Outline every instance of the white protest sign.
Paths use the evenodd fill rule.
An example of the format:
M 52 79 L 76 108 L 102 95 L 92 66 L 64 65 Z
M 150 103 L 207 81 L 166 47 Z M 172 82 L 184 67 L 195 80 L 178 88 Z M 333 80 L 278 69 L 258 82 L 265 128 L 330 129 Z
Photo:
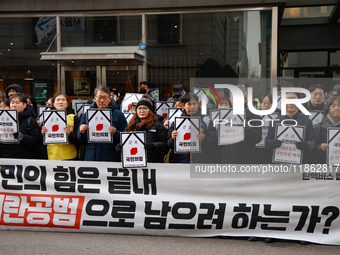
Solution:
M 287 163 L 300 164 L 302 163 L 303 153 L 302 151 L 296 148 L 296 143 L 304 140 L 305 132 L 305 126 L 283 126 L 277 123 L 276 125 L 275 138 L 283 142 L 280 147 L 273 150 L 273 162 L 278 163 Z
M 42 124 L 43 120 L 43 111 L 47 110 L 51 110 L 51 107 L 49 106 L 43 105 L 39 105 L 37 107 L 37 111 L 38 119 Z
M 210 116 L 210 120 L 213 124 L 217 121 L 219 120 L 219 110 L 217 109 L 215 110 L 211 110 L 209 114 Z M 216 130 L 217 129 L 219 125 L 215 125 Z
M 201 146 L 200 141 L 197 136 L 198 135 L 200 134 L 200 118 L 198 117 L 192 117 L 188 116 L 186 117 L 176 117 L 175 120 L 175 130 L 177 130 L 178 134 L 175 140 L 174 152 L 177 153 L 199 153 L 201 150 Z
M 134 112 L 131 112 L 127 113 L 123 113 L 125 118 L 127 122 L 127 124 L 130 122 L 135 113 Z
M 180 117 L 185 110 L 182 108 L 168 108 L 168 116 L 167 114 L 169 122 L 169 127 L 171 127 L 171 126 L 174 121 L 176 117 Z
M 233 109 L 225 108 L 227 109 L 220 109 L 219 118 L 220 116 L 220 122 L 215 125 L 219 125 L 218 132 L 218 145 L 228 145 L 237 143 L 243 141 L 245 137 L 244 123 L 245 115 L 234 115 L 233 113 Z
M 334 128 L 327 128 L 327 143 L 329 146 L 327 149 L 327 164 L 330 165 L 335 165 L 339 166 L 340 162 L 340 128 Z
M 122 101 L 121 106 L 121 110 L 123 113 L 127 113 L 128 112 L 128 108 L 133 104 L 131 103 L 136 103 L 142 98 L 143 94 L 133 93 L 126 93 Z
M 147 159 L 145 147 L 145 132 L 135 131 L 137 132 L 121 132 L 122 156 L 121 155 L 122 162 L 122 166 L 123 168 L 132 167 L 147 167 Z
M 156 102 L 156 113 L 166 119 L 168 116 L 168 109 L 172 107 L 173 107 L 173 102 L 159 101 L 160 102 Z
M 314 127 L 319 123 L 322 121 L 323 115 L 323 111 L 319 110 L 310 110 L 308 111 L 312 114 L 307 116 L 311 119 L 313 124 L 313 128 Z
M 15 144 L 19 143 L 18 140 L 14 138 L 13 133 L 14 133 L 18 132 L 19 128 L 18 119 L 18 114 L 17 110 L 0 110 L 0 143 L 6 143 Z
M 76 113 L 79 118 L 81 118 L 81 116 L 93 105 L 89 104 L 81 103 L 76 103 Z
M 88 142 L 91 143 L 112 143 L 113 141 L 113 137 L 111 133 L 109 132 L 109 128 L 111 125 L 111 109 L 88 109 L 87 112 L 87 121 L 89 129 L 88 130 Z
M 44 135 L 44 137 L 43 141 L 45 145 L 48 144 L 67 144 L 68 142 L 68 136 L 66 132 L 65 133 L 64 128 L 67 124 L 67 122 L 66 118 L 67 114 L 65 110 L 63 111 L 49 110 L 47 111 L 43 111 L 43 121 L 44 125 L 47 129 L 47 131 Z

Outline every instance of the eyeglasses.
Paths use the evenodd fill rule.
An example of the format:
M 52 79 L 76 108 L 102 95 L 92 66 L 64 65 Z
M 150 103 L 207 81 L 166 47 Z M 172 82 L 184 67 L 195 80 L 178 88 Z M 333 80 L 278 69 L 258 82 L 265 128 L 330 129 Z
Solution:
M 55 99 L 55 102 L 66 102 L 66 99 L 65 98 L 61 98 L 59 99 Z
M 317 97 L 319 95 L 321 97 L 325 96 L 324 95 L 324 93 L 320 93 L 312 92 L 314 93 L 310 93 L 315 97 Z
M 138 106 L 137 111 L 141 112 L 141 111 L 145 112 L 149 110 L 149 108 L 145 107 L 147 108 L 143 108 L 139 107 Z
M 106 100 L 105 101 L 109 99 L 111 97 L 106 97 L 96 96 L 96 99 L 100 101 L 102 100 Z

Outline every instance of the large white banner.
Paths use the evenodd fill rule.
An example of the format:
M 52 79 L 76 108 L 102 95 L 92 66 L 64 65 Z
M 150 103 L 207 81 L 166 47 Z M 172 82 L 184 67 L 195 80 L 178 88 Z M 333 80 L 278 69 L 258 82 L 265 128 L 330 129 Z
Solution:
M 0 215 L 0 229 L 51 231 L 92 232 L 103 233 L 162 235 L 199 237 L 224 235 L 229 236 L 256 236 L 308 241 L 318 243 L 340 245 L 340 225 L 339 214 L 340 200 L 336 198 L 340 192 L 340 176 L 333 171 L 333 179 L 311 178 L 307 180 L 300 174 L 291 174 L 278 178 L 241 178 L 202 178 L 194 178 L 190 174 L 190 164 L 148 164 L 148 168 L 136 169 L 121 168 L 121 163 L 96 162 L 1 159 Z

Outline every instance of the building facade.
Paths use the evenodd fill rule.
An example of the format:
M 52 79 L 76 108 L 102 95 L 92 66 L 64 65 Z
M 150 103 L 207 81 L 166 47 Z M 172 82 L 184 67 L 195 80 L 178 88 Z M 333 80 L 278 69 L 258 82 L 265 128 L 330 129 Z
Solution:
M 153 89 L 158 90 L 158 100 L 164 100 L 171 96 L 173 84 L 182 84 L 187 91 L 190 85 L 190 78 L 201 77 L 230 77 L 253 80 L 256 88 L 255 97 L 270 91 L 272 86 L 285 86 L 285 79 L 300 77 L 328 77 L 335 81 L 339 75 L 338 69 L 340 40 L 339 33 L 333 33 L 339 30 L 338 16 L 339 10 L 337 1 L 309 1 L 309 6 L 304 6 L 303 1 L 284 0 L 192 1 L 117 1 L 85 0 L 80 2 L 75 0 L 61 1 L 48 1 L 2 0 L 0 4 L 0 87 L 2 91 L 10 84 L 16 83 L 22 85 L 25 94 L 32 94 L 41 103 L 58 91 L 66 92 L 72 99 L 87 99 L 92 97 L 94 88 L 100 84 L 119 89 L 120 93 L 137 92 L 141 81 L 148 81 Z M 327 23 L 317 24 L 321 28 L 316 32 L 328 37 L 323 40 L 318 36 L 310 35 L 317 22 L 327 19 Z

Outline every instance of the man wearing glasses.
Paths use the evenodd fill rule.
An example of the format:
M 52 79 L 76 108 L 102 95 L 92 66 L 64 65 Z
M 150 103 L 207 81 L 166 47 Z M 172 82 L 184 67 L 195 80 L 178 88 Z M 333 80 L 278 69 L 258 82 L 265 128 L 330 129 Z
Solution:
M 308 90 L 310 91 L 311 95 L 311 100 L 304 104 L 304 106 L 305 106 L 307 110 L 323 110 L 323 108 L 325 104 L 324 102 L 325 98 L 326 89 L 323 85 L 319 84 L 315 84 L 311 86 L 310 86 Z
M 88 143 L 87 138 L 87 132 L 88 128 L 87 121 L 87 113 L 84 114 L 81 120 L 77 134 L 78 140 L 83 144 L 84 154 L 84 161 L 107 161 L 120 162 L 120 156 L 115 149 L 117 145 L 120 141 L 120 132 L 123 132 L 127 125 L 127 123 L 123 113 L 118 110 L 111 100 L 110 93 L 110 89 L 105 86 L 100 86 L 95 89 L 94 94 L 94 98 L 95 104 L 90 108 L 107 109 L 111 109 L 111 122 L 112 126 L 109 127 L 109 131 L 113 136 L 113 143 Z

